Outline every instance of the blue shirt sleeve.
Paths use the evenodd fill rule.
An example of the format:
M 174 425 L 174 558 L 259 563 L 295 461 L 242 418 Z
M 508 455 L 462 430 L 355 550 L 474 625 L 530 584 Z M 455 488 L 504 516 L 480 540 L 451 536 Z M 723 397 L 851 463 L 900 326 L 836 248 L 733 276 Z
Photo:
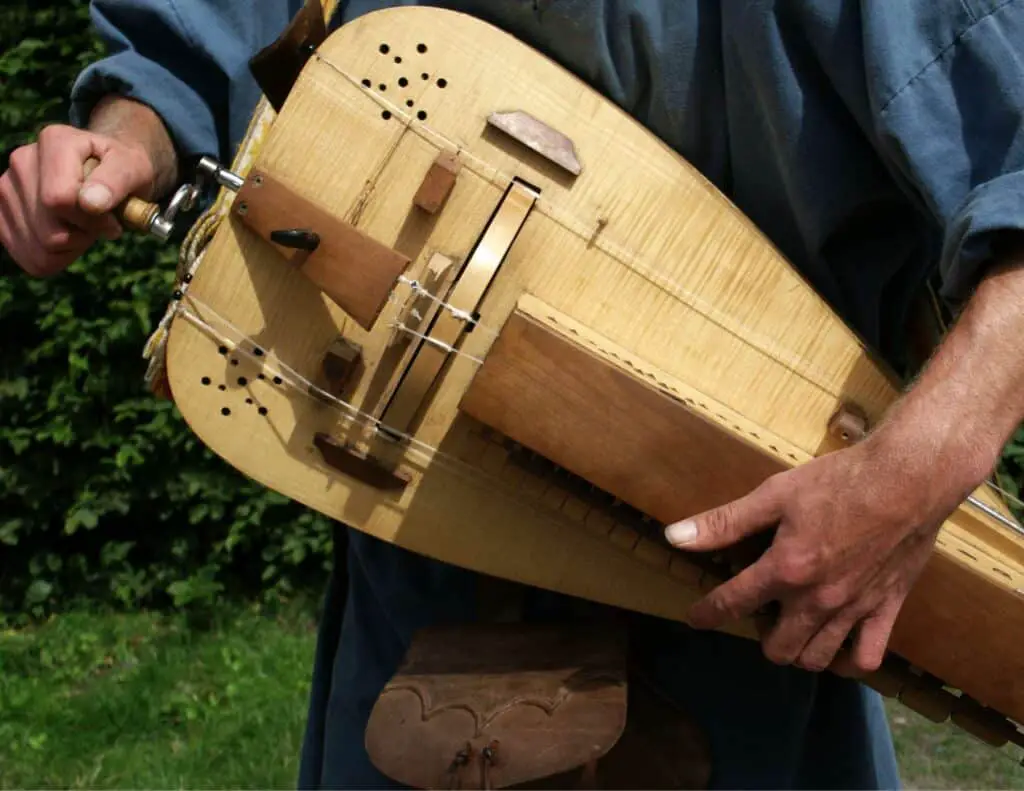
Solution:
M 976 0 L 962 3 L 968 18 L 948 43 L 920 61 L 880 104 L 875 115 L 879 145 L 900 178 L 909 183 L 941 230 L 942 246 L 938 268 L 942 296 L 956 303 L 968 298 L 994 254 L 994 244 L 1001 234 L 1024 232 L 1024 57 L 1020 56 L 1024 37 L 1024 4 L 1019 0 Z M 878 41 L 872 51 L 880 57 L 900 57 Z M 876 33 L 869 23 L 864 32 L 869 37 Z
M 72 88 L 70 122 L 77 126 L 84 126 L 95 103 L 105 94 L 118 94 L 148 105 L 162 118 L 182 159 L 210 155 L 228 162 L 245 131 L 261 92 L 248 71 L 248 59 L 278 36 L 301 5 L 301 0 L 207 0 L 92 0 L 90 10 L 96 32 L 107 47 L 107 56 L 82 71 Z

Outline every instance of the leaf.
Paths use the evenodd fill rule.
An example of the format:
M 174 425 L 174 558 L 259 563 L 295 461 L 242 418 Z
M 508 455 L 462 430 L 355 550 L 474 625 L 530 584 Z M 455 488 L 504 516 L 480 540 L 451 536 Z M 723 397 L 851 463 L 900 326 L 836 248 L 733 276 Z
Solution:
M 17 518 L 13 519 L 9 519 L 0 524 L 0 542 L 9 546 L 14 546 L 18 544 L 18 532 L 25 523 L 23 519 Z
M 78 528 L 92 529 L 96 527 L 98 523 L 98 516 L 94 511 L 88 508 L 83 507 L 75 510 L 70 513 L 64 523 L 64 530 L 66 534 L 71 535 L 77 532 Z
M 25 601 L 26 605 L 34 605 L 43 603 L 49 597 L 52 592 L 53 588 L 52 584 L 42 579 L 36 579 L 28 586 L 25 596 Z

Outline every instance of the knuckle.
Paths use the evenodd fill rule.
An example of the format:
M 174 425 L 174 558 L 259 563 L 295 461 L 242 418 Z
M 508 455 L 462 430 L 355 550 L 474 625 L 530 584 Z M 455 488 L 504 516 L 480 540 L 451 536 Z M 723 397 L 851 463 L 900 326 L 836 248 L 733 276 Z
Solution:
M 837 585 L 830 585 L 828 586 L 823 586 L 814 591 L 812 598 L 812 603 L 819 611 L 830 612 L 838 610 L 845 606 L 848 602 L 849 597 L 844 587 Z
M 712 616 L 718 619 L 734 620 L 741 617 L 740 607 L 731 596 L 723 594 L 708 600 L 708 607 Z
M 821 672 L 827 669 L 829 663 L 827 659 L 819 653 L 813 654 L 803 654 L 796 662 L 797 666 L 807 671 L 816 673 Z
M 40 205 L 45 209 L 51 212 L 63 211 L 73 208 L 76 204 L 76 185 L 57 182 L 47 182 L 40 185 L 39 198 Z
M 734 521 L 735 510 L 735 504 L 731 502 L 707 514 L 703 528 L 706 531 L 714 535 L 719 535 L 726 531 L 728 525 Z
M 16 149 L 9 155 L 9 165 L 10 169 L 20 173 L 25 171 L 35 159 L 34 152 L 34 145 L 26 145 Z
M 135 184 L 146 185 L 153 181 L 155 174 L 155 170 L 149 154 L 142 148 L 138 146 L 125 146 L 120 147 L 118 151 L 123 160 L 125 170 L 131 174 L 131 179 Z
M 68 139 L 74 130 L 70 126 L 59 124 L 50 124 L 41 129 L 38 136 L 39 142 L 47 146 L 60 143 Z
M 774 664 L 782 666 L 793 664 L 795 656 L 793 651 L 782 646 L 769 642 L 764 644 L 762 649 L 765 657 Z
M 779 580 L 788 587 L 797 588 L 803 587 L 810 583 L 814 576 L 816 564 L 810 554 L 791 550 L 780 555 L 777 561 L 776 573 Z
M 46 255 L 54 255 L 66 252 L 68 244 L 70 240 L 68 232 L 62 232 L 58 231 L 46 235 L 40 242 L 40 248 Z

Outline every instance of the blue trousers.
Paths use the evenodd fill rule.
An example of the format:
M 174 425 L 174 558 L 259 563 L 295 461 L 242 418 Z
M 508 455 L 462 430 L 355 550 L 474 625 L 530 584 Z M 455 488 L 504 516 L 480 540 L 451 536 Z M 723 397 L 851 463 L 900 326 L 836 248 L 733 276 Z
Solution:
M 644 616 L 630 615 L 630 638 L 643 672 L 690 713 L 710 739 L 713 788 L 836 788 L 892 789 L 900 784 L 891 736 L 879 695 L 856 681 L 771 664 L 755 642 Z M 419 556 L 355 531 L 339 528 L 347 533 L 336 538 L 335 567 L 326 596 L 317 645 L 310 704 L 298 780 L 299 788 L 400 788 L 373 767 L 364 748 L 364 730 L 376 698 L 399 665 L 415 630 L 440 623 L 468 623 L 478 617 L 476 601 L 477 579 L 473 573 Z M 593 605 L 564 596 L 532 590 L 527 595 L 527 618 L 566 617 Z

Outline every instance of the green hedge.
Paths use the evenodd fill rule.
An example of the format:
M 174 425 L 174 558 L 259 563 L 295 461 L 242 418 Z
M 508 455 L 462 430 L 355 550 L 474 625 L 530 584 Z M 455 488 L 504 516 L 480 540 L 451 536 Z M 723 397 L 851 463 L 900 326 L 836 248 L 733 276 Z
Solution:
M 167 304 L 173 281 L 175 250 L 152 239 L 128 238 L 98 246 L 63 275 L 46 281 L 28 278 L 3 254 L 0 287 L 0 561 L 0 616 L 37 617 L 80 598 L 127 606 L 210 606 L 223 594 L 289 595 L 297 579 L 315 588 L 322 580 L 330 546 L 330 522 L 249 481 L 213 456 L 191 434 L 173 406 L 149 395 L 143 384 L 142 346 Z M 39 3 L 35 0 L 0 7 L 0 150 L 31 140 L 43 123 L 66 122 L 68 91 L 79 70 L 102 53 L 88 29 L 88 3 L 83 0 Z

